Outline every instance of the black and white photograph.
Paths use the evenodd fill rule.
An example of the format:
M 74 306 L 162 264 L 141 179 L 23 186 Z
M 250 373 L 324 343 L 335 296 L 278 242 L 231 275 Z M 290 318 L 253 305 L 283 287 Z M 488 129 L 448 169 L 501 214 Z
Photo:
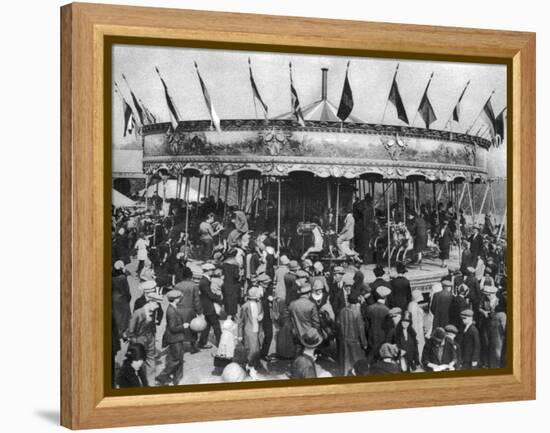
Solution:
M 116 44 L 112 50 L 111 98 L 112 210 L 112 333 L 111 372 L 113 389 L 356 376 L 364 377 L 433 372 L 494 370 L 507 368 L 507 65 L 408 59 Z

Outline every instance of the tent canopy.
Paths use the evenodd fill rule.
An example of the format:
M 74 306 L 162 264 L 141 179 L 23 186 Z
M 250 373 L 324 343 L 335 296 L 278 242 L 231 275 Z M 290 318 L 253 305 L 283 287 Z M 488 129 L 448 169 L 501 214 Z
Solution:
M 132 200 L 121 193 L 114 189 L 112 189 L 112 205 L 116 207 L 131 207 L 136 206 L 136 203 Z

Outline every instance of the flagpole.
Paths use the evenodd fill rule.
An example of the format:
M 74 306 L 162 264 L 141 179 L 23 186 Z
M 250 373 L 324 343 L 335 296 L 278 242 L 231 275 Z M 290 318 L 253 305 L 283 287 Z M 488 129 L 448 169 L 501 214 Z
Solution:
M 380 124 L 383 124 L 387 108 L 389 102 L 389 98 L 391 93 L 391 88 L 393 87 L 393 83 L 395 82 L 397 74 L 399 67 L 399 63 L 397 63 L 393 78 L 392 83 L 390 87 L 390 91 L 386 100 L 386 103 L 383 112 L 382 118 L 380 122 Z
M 411 126 L 414 126 L 414 124 L 419 112 L 420 106 L 426 95 L 431 82 L 434 75 L 434 72 L 432 72 L 429 78 L 427 85 L 423 94 L 420 102 L 415 114 L 415 116 L 412 123 L 411 122 Z
M 469 134 L 470 131 L 473 127 L 477 121 L 479 117 L 483 111 L 486 105 L 490 100 L 495 92 L 495 90 L 494 88 L 489 97 L 478 114 L 475 118 L 470 127 L 466 130 L 465 134 Z
M 169 95 L 167 90 L 167 86 L 162 76 L 158 67 L 156 66 L 155 65 L 155 70 L 157 73 L 162 84 L 165 89 L 166 94 L 167 94 L 171 101 L 171 103 L 178 117 L 179 118 L 175 120 L 177 120 L 182 118 L 180 113 L 177 107 L 173 101 L 171 96 Z
M 258 117 L 257 113 L 257 109 L 255 99 L 254 91 L 251 86 L 252 95 L 253 105 L 254 105 L 255 119 L 259 118 Z M 248 57 L 249 73 L 251 78 L 252 78 L 251 63 L 250 57 Z
M 453 114 L 455 109 L 461 101 L 466 91 L 469 86 L 471 80 L 468 80 L 463 90 L 458 98 L 456 103 L 454 105 L 448 120 L 447 121 L 445 125 L 445 128 L 450 125 L 452 125 L 451 121 L 453 117 Z

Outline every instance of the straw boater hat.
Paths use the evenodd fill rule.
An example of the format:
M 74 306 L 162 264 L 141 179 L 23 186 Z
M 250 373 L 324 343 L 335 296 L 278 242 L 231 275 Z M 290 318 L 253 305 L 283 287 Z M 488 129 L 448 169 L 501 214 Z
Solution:
M 382 286 L 377 287 L 376 291 L 377 295 L 381 298 L 385 298 L 389 296 L 391 294 L 391 290 L 389 287 L 385 286 L 382 285 Z
M 140 284 L 140 288 L 142 289 L 144 294 L 154 293 L 157 286 L 156 282 L 153 280 L 147 280 Z
M 124 267 L 124 262 L 121 260 L 117 260 L 114 264 L 114 266 L 113 266 L 115 270 L 122 270 Z
M 392 317 L 397 316 L 401 316 L 402 314 L 402 309 L 398 307 L 393 307 L 395 308 L 390 309 L 389 314 Z
M 286 255 L 282 255 L 280 258 L 280 264 L 283 265 L 288 265 L 290 262 L 287 256 Z

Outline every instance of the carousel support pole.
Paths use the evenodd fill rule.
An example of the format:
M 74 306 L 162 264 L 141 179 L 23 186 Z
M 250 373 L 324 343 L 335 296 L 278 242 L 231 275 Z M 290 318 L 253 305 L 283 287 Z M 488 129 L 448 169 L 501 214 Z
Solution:
M 336 217 L 335 225 L 336 233 L 338 233 L 339 219 L 339 210 L 340 190 L 340 183 L 338 180 L 337 184 L 336 199 L 336 211 L 335 215 Z
M 385 194 L 386 198 L 387 216 L 387 249 L 388 271 L 388 276 L 390 275 L 391 267 L 391 259 L 390 255 L 391 251 L 391 236 L 390 223 L 391 219 L 390 206 L 390 187 L 391 189 L 392 182 L 390 182 Z
M 277 179 L 278 185 L 278 198 L 277 203 L 278 201 L 277 212 L 277 257 L 278 265 L 279 263 L 280 252 L 281 238 L 281 179 L 279 178 Z
M 197 203 L 196 214 L 198 214 L 199 210 L 200 197 L 202 185 L 202 176 L 199 177 L 199 182 L 197 192 L 197 197 L 196 199 Z
M 259 177 L 257 184 L 257 194 L 255 206 L 255 211 L 254 213 L 256 219 L 258 216 L 259 206 L 259 202 L 261 198 L 262 192 L 263 180 L 260 178 Z
M 228 175 L 227 175 L 225 179 L 225 183 L 224 200 L 223 217 L 223 221 L 225 224 L 225 221 L 227 213 L 227 206 L 229 187 L 229 181 L 230 179 Z
M 209 176 L 208 181 L 208 197 L 210 196 L 211 192 L 211 186 L 212 180 L 212 176 Z
M 497 215 L 496 214 L 496 207 L 494 194 L 493 185 L 493 181 L 491 181 L 490 184 L 490 191 L 492 204 L 493 214 Z
M 268 215 L 268 203 L 270 199 L 270 192 L 271 179 L 269 178 L 267 179 L 266 192 L 266 198 L 264 202 L 264 225 L 267 221 Z
M 327 209 L 330 209 L 331 207 L 331 196 L 330 185 L 330 181 L 327 181 L 326 185 L 327 199 Z
M 485 206 L 485 204 L 490 187 L 490 181 L 487 185 L 482 201 L 478 215 L 478 221 L 480 218 Z
M 186 176 L 185 196 L 186 208 L 185 229 L 185 243 L 186 255 L 187 253 L 188 243 L 188 239 L 189 217 L 189 187 L 189 183 L 190 177 Z
M 402 211 L 403 223 L 406 224 L 406 211 L 405 192 L 405 181 L 402 181 L 401 185 L 402 197 Z
M 470 211 L 472 219 L 472 225 L 475 225 L 475 213 L 473 201 L 472 193 L 469 182 L 467 185 L 467 187 L 469 202 Z
M 216 203 L 216 208 L 217 210 L 217 205 L 219 201 L 220 197 L 221 187 L 221 177 L 217 177 L 218 184 L 217 186 Z

